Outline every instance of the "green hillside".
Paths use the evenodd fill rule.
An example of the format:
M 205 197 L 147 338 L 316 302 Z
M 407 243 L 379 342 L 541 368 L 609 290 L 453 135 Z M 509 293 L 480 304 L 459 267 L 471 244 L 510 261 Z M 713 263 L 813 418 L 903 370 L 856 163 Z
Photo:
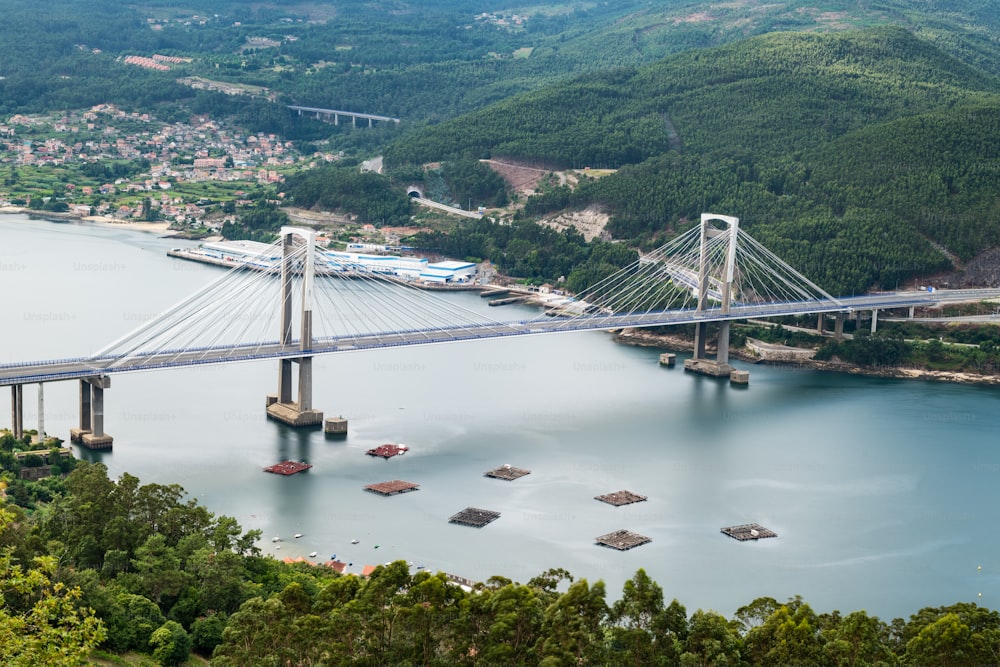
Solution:
M 598 73 L 510 99 L 398 141 L 386 155 L 395 162 L 425 162 L 464 155 L 503 156 L 547 162 L 559 167 L 618 167 L 639 162 L 674 148 L 689 153 L 775 155 L 821 143 L 868 124 L 992 97 L 1000 90 L 1000 82 L 960 62 L 903 29 L 893 27 L 838 34 L 774 33 L 711 50 L 689 51 L 643 69 L 624 69 Z
M 620 167 L 615 175 L 581 184 L 571 195 L 560 189 L 528 201 L 526 216 L 599 202 L 614 214 L 608 228 L 612 235 L 647 247 L 659 243 L 706 210 L 738 215 L 752 233 L 833 292 L 852 293 L 878 285 L 891 288 L 912 278 L 951 268 L 950 252 L 964 259 L 1000 242 L 1000 203 L 995 190 L 1000 82 L 944 53 L 932 44 L 898 28 L 883 28 L 833 34 L 776 33 L 709 50 L 686 52 L 645 68 L 588 76 L 499 104 L 399 141 L 386 155 L 396 162 L 449 159 L 461 154 L 511 157 L 563 167 Z

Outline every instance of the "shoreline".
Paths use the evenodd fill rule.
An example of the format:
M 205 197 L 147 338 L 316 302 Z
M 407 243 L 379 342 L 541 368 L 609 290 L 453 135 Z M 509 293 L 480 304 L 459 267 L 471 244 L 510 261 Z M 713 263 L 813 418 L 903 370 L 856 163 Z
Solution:
M 917 380 L 986 386 L 1000 386 L 1000 374 L 983 374 L 964 371 L 938 371 L 927 369 L 896 367 L 865 367 L 839 361 L 798 360 L 767 361 L 747 352 L 745 348 L 730 348 L 730 356 L 749 363 L 794 369 L 804 369 L 864 376 L 894 379 Z M 675 351 L 693 351 L 693 342 L 682 337 L 665 334 L 654 334 L 644 331 L 631 330 L 615 332 L 614 339 L 616 343 L 644 347 L 653 347 Z
M 23 207 L 5 206 L 0 208 L 0 216 L 5 214 L 12 215 L 20 214 L 35 219 L 43 219 L 55 222 L 74 221 L 92 223 L 98 226 L 116 227 L 158 234 L 164 237 L 173 237 L 182 233 L 177 230 L 169 230 L 170 222 L 141 222 L 125 221 L 115 218 L 104 216 L 81 215 L 77 213 L 65 212 L 37 211 Z

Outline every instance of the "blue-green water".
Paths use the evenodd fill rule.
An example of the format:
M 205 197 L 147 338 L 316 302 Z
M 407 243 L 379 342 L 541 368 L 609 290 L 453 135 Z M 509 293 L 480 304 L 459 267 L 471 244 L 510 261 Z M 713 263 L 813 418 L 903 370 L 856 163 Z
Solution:
M 331 355 L 315 360 L 316 407 L 351 420 L 348 438 L 328 441 L 321 432 L 296 432 L 264 418 L 264 396 L 276 389 L 275 361 L 117 376 L 105 396 L 106 430 L 116 438 L 113 452 L 80 454 L 105 463 L 114 477 L 128 470 L 146 482 L 179 483 L 209 508 L 264 531 L 263 549 L 278 556 L 333 555 L 360 566 L 398 559 L 480 580 L 497 573 L 522 582 L 550 567 L 565 567 L 578 577 L 605 580 L 612 599 L 639 566 L 690 609 L 713 608 L 728 615 L 757 596 L 802 596 L 819 611 L 865 609 L 886 619 L 965 599 L 1000 608 L 998 390 L 948 384 L 887 380 L 752 365 L 749 390 L 657 366 L 657 351 L 617 345 L 604 333 L 580 333 Z M 112 227 L 52 223 L 7 216 L 0 218 L 0 331 L 3 361 L 85 355 L 101 347 L 218 276 L 218 269 L 165 257 L 165 250 L 184 243 Z M 75 382 L 46 385 L 46 430 L 63 438 L 77 421 Z M 653 542 L 625 553 L 595 546 L 594 537 L 622 528 L 650 536 Z M 757 521 L 780 534 L 777 539 L 741 544 L 720 534 L 721 526 Z M 468 505 L 499 511 L 503 516 L 482 530 L 449 524 L 447 518 Z M 362 491 L 364 485 L 393 478 L 422 484 L 418 492 L 385 498 Z M 263 473 L 260 468 L 286 458 L 306 460 L 315 466 L 305 474 L 285 477 Z M 623 488 L 648 496 L 648 501 L 616 509 L 593 498 Z M 365 456 L 366 449 L 385 442 L 406 443 L 412 451 L 389 461 Z M 504 464 L 531 469 L 531 474 L 512 483 L 489 479 L 481 473 Z M 35 424 L 35 390 L 25 387 L 26 422 Z M 485 310 L 477 295 L 452 297 Z M 490 311 L 493 316 L 523 312 L 512 306 Z

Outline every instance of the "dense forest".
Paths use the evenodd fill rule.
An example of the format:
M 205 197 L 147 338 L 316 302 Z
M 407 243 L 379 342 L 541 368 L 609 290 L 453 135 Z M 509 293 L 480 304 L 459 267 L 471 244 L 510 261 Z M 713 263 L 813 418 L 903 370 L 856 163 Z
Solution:
M 610 235 L 650 249 L 708 210 L 740 216 L 744 227 L 782 257 L 835 294 L 858 293 L 875 286 L 891 289 L 916 277 L 952 268 L 952 256 L 966 259 L 1000 242 L 1000 198 L 995 191 L 1000 81 L 963 64 L 903 29 L 882 28 L 832 35 L 772 34 L 720 48 L 683 53 L 649 67 L 594 74 L 521 96 L 398 140 L 386 153 L 388 160 L 408 163 L 465 155 L 513 158 L 560 167 L 617 166 L 616 174 L 595 180 L 585 179 L 575 190 L 559 186 L 529 199 L 522 213 L 527 217 L 599 203 L 611 211 Z
M 1000 650 L 1000 613 L 968 602 L 925 609 L 888 623 L 863 611 L 818 613 L 799 597 L 780 602 L 767 596 L 749 602 L 729 618 L 708 609 L 691 613 L 640 568 L 611 601 L 602 581 L 578 580 L 558 567 L 519 584 L 499 574 L 468 589 L 454 584 L 443 573 L 413 572 L 403 560 L 379 566 L 366 578 L 307 563 L 286 563 L 262 555 L 256 545 L 260 531 L 244 531 L 233 518 L 215 515 L 190 499 L 179 485 L 145 484 L 127 473 L 112 481 L 103 465 L 80 463 L 66 476 L 26 484 L 45 486 L 44 501 L 33 491 L 0 502 L 0 660 L 7 665 L 77 665 L 91 656 L 130 652 L 148 654 L 161 665 L 181 665 L 192 652 L 211 658 L 212 665 L 503 665 L 831 665 L 993 665 Z M 9 433 L 0 437 L 4 452 L 18 444 Z

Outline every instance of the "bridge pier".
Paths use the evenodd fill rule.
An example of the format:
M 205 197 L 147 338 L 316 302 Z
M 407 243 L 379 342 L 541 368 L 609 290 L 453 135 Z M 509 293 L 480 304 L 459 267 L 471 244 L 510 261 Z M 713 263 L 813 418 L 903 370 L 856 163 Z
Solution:
M 281 359 L 279 363 L 278 393 L 266 397 L 266 412 L 268 417 L 295 427 L 315 426 L 323 424 L 323 412 L 312 408 L 312 356 L 304 356 Z M 281 343 L 288 346 L 292 345 L 292 293 L 294 237 L 301 236 L 306 244 L 306 255 L 303 267 L 301 321 L 299 350 L 304 352 L 312 349 L 312 286 L 314 275 L 315 231 L 290 227 L 282 227 L 283 245 L 281 305 Z M 293 363 L 298 366 L 297 401 L 293 396 Z
M 80 379 L 80 427 L 70 429 L 70 440 L 91 449 L 111 449 L 113 444 L 113 437 L 104 432 L 104 390 L 111 387 L 111 376 L 104 375 Z
M 834 334 L 834 339 L 838 341 L 843 340 L 844 333 L 844 323 L 846 318 L 846 314 L 842 312 L 835 313 Z
M 871 322 L 870 333 L 874 335 L 877 331 L 877 325 L 878 309 L 872 309 L 872 315 Z
M 19 384 L 11 385 L 11 432 L 15 438 L 20 439 L 23 437 L 23 385 Z

